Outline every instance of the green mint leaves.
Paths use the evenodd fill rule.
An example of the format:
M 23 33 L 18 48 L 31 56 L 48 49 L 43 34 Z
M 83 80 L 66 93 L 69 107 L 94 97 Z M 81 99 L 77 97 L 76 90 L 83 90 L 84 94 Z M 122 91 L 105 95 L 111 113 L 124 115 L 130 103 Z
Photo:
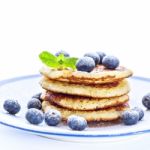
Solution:
M 58 60 L 57 62 L 57 57 L 56 57 L 52 54 L 46 51 L 43 51 L 43 52 L 39 54 L 39 57 L 44 64 L 51 67 L 57 68 L 59 65 Z
M 78 59 L 79 58 L 71 57 L 66 57 L 62 54 L 61 54 L 58 56 L 56 56 L 47 51 L 44 51 L 40 53 L 39 56 L 40 60 L 46 65 L 53 68 L 59 69 L 63 69 L 70 68 L 74 70 L 76 69 L 76 62 Z

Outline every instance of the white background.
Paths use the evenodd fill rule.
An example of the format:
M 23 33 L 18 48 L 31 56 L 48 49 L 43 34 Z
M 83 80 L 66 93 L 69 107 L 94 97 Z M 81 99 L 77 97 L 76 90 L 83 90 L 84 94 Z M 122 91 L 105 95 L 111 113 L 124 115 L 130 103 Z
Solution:
M 106 0 L 103 1 L 99 0 L 29 0 L 0 0 L 0 75 L 4 77 L 6 73 L 10 76 L 15 76 L 16 72 L 20 74 L 28 74 L 31 72 L 38 72 L 40 62 L 38 59 L 39 52 L 43 50 L 55 51 L 61 49 L 69 51 L 72 55 L 76 54 L 80 57 L 87 51 L 93 51 L 102 50 L 109 54 L 112 54 L 120 58 L 121 64 L 133 69 L 134 73 L 138 75 L 149 76 L 150 78 L 150 71 L 149 67 L 150 63 L 149 53 L 150 47 L 150 2 L 145 0 Z
M 95 51 L 100 50 L 116 56 L 120 59 L 122 65 L 129 67 L 134 71 L 135 75 L 139 75 L 147 77 L 150 77 L 150 57 L 149 53 L 150 47 L 150 1 L 142 0 L 97 0 L 20 0 L 0 0 L 0 79 L 34 73 L 38 73 L 41 63 L 38 58 L 38 54 L 43 50 L 48 50 L 52 52 L 63 49 L 67 51 L 72 55 L 76 55 L 80 57 L 87 51 Z M 59 143 L 62 150 L 67 145 L 76 149 L 75 144 L 63 143 L 49 140 L 10 130 L 0 126 L 0 145 L 6 150 L 15 145 L 15 149 L 31 148 L 36 149 L 44 147 L 43 149 L 58 148 Z M 109 144 L 108 148 L 112 148 L 112 146 L 116 149 L 118 144 L 118 149 L 126 149 L 126 146 L 135 146 L 137 149 L 143 146 L 145 150 L 146 144 L 150 140 L 145 136 L 143 141 L 138 139 L 134 141 L 126 142 L 124 147 L 121 142 L 116 144 L 114 143 Z M 94 146 L 87 146 L 86 149 L 94 148 L 106 148 L 108 144 L 100 145 L 101 146 L 95 144 Z M 83 148 L 84 144 L 77 144 L 76 146 Z M 37 144 L 42 144 L 45 145 L 41 147 Z

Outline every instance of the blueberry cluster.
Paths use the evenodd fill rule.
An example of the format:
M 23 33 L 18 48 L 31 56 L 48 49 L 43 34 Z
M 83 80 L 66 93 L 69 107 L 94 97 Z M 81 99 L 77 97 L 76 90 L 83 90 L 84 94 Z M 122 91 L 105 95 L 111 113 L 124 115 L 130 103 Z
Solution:
M 144 118 L 144 113 L 143 109 L 142 109 L 138 107 L 134 107 L 133 109 L 125 111 L 124 113 L 123 111 L 122 117 L 123 123 L 126 125 L 133 125 L 138 123 L 138 121 L 142 120 L 143 116 Z
M 49 126 L 56 126 L 60 123 L 62 119 L 61 114 L 59 111 L 52 109 L 51 109 L 44 114 L 41 109 L 42 109 L 41 98 L 41 93 L 36 93 L 38 94 L 33 95 L 31 99 L 31 100 L 28 101 L 27 106 L 28 109 L 25 115 L 26 120 L 30 123 L 36 125 L 41 124 L 45 119 L 45 123 Z M 73 130 L 83 130 L 87 127 L 87 123 L 85 119 L 82 117 L 76 116 L 74 115 L 69 117 L 67 122 L 69 127 Z M 9 113 L 14 115 L 18 113 L 20 111 L 21 107 L 17 100 L 7 99 L 9 100 L 5 100 L 3 106 L 5 110 Z
M 26 113 L 25 117 L 26 119 L 29 123 L 37 125 L 38 124 L 42 123 L 44 119 L 44 115 L 42 111 L 40 110 L 42 109 L 41 96 L 42 93 L 38 93 L 32 96 L 32 98 L 28 101 L 27 105 L 28 111 Z
M 50 126 L 55 126 L 59 124 L 61 120 L 61 116 L 60 112 L 56 111 L 57 110 L 52 110 L 52 109 L 47 112 L 44 114 L 41 110 L 42 106 L 41 101 L 41 93 L 38 93 L 34 95 L 28 103 L 27 106 L 28 110 L 25 116 L 27 121 L 32 124 L 37 124 L 35 125 L 42 123 L 44 119 L 45 121 L 45 123 Z
M 103 52 L 97 51 L 99 52 L 90 52 L 83 55 L 85 56 L 79 59 L 78 60 L 76 64 L 76 67 L 78 71 L 80 71 L 91 72 L 95 67 L 96 66 L 100 64 L 105 66 L 106 68 L 110 69 L 114 69 L 118 67 L 119 65 L 119 59 L 117 57 L 113 56 L 107 55 Z
M 143 109 L 142 109 L 138 107 L 134 107 L 133 109 L 123 112 L 122 117 L 122 119 L 125 125 L 133 125 L 137 123 L 138 121 L 142 120 L 143 116 L 144 118 L 144 113 Z M 150 109 L 150 93 L 146 94 L 142 99 L 142 104 L 148 109 Z
M 40 96 L 41 98 L 41 93 L 37 93 L 39 94 L 34 95 L 31 100 L 27 103 L 28 110 L 26 113 L 25 117 L 28 122 L 35 125 L 39 124 L 43 122 L 44 119 L 45 121 L 45 123 L 49 126 L 54 126 L 58 125 L 61 121 L 62 117 L 61 118 L 61 114 L 59 111 L 51 109 L 44 114 L 41 110 L 41 101 Z M 127 125 L 133 125 L 138 123 L 138 121 L 142 120 L 144 116 L 144 110 L 138 107 L 134 107 L 133 109 L 125 111 L 122 114 L 122 119 L 124 124 Z M 76 130 L 80 131 L 85 129 L 87 126 L 87 121 L 82 117 L 74 115 L 72 115 L 68 117 L 67 124 L 72 130 Z M 18 113 L 20 111 L 21 107 L 17 100 L 7 99 L 9 100 L 5 100 L 3 106 L 6 111 L 10 114 L 14 115 Z M 145 95 L 142 100 L 143 105 L 148 109 L 150 109 L 150 93 L 149 93 Z

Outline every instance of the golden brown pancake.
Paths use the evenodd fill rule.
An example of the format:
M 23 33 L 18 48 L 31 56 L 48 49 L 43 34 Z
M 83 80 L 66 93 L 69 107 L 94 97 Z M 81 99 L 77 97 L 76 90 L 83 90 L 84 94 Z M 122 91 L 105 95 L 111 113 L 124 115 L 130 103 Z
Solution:
M 49 91 L 53 91 L 53 92 L 66 94 L 73 95 L 83 96 L 97 98 L 105 98 L 116 97 L 127 94 L 128 93 L 130 89 L 127 80 L 123 80 L 119 82 L 115 82 L 110 84 L 111 83 L 96 85 L 85 85 L 81 83 L 82 84 L 77 84 L 65 82 L 63 82 L 52 80 L 47 79 L 49 78 L 43 77 L 40 83 L 43 88 Z
M 129 107 L 128 105 L 123 105 L 115 107 L 112 107 L 107 109 L 91 111 L 72 110 L 67 109 L 59 107 L 58 106 L 53 104 L 48 101 L 43 101 L 42 104 L 42 108 L 44 112 L 46 112 L 51 109 L 53 109 L 57 110 L 61 112 L 62 118 L 63 120 L 67 120 L 67 118 L 71 115 L 76 115 L 84 117 L 88 122 L 99 121 L 110 121 L 119 119 L 121 116 L 122 112 L 130 108 Z
M 91 72 L 90 73 L 81 71 L 75 71 L 67 69 L 65 70 L 61 70 L 53 69 L 49 67 L 45 66 L 40 69 L 40 73 L 50 79 L 53 80 L 68 82 L 73 83 L 93 84 L 97 84 L 108 83 L 117 82 L 115 81 L 121 80 L 128 77 L 132 75 L 132 71 L 124 67 L 121 67 L 121 66 L 115 69 L 116 70 L 106 69 L 103 65 L 99 65 Z
M 128 95 L 124 95 L 119 97 L 109 98 L 101 98 L 103 99 L 97 98 L 91 98 L 79 96 L 68 95 L 66 94 L 56 93 L 49 91 L 45 91 L 47 92 L 43 92 L 42 96 L 40 97 L 46 101 L 48 101 L 52 102 L 57 105 L 66 108 L 76 110 L 94 110 L 103 109 L 105 108 L 117 106 L 127 102 L 129 99 Z

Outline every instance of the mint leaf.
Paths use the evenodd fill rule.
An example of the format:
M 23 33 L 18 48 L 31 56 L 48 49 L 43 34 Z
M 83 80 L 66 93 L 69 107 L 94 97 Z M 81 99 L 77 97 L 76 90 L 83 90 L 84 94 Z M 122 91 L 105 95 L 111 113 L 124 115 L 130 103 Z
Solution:
M 57 60 L 57 57 L 50 53 L 51 52 L 44 51 L 43 52 L 39 54 L 39 57 L 42 62 L 46 65 L 50 67 L 58 68 L 59 66 L 59 64 Z
M 66 57 L 64 61 L 65 68 L 66 67 L 68 67 L 73 69 L 74 71 L 76 68 L 76 62 L 78 59 L 79 58 L 71 57 Z
M 59 56 L 55 56 L 49 52 L 48 51 L 44 51 L 40 53 L 39 56 L 40 60 L 46 65 L 53 68 L 60 69 L 70 68 L 74 70 L 76 69 L 76 62 L 78 59 L 79 58 L 71 57 L 65 57 L 64 54 L 60 54 Z

